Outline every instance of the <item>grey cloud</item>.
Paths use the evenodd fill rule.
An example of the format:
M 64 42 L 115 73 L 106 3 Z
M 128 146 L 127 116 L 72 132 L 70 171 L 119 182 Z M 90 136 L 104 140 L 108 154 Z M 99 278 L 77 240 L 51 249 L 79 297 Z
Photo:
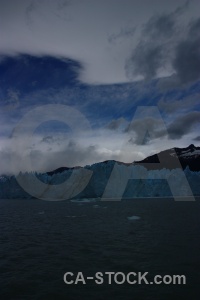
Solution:
M 142 145 L 148 144 L 151 140 L 168 136 L 168 138 L 172 140 L 176 139 L 180 139 L 187 134 L 190 133 L 195 126 L 200 123 L 200 112 L 194 111 L 182 116 L 176 118 L 174 121 L 164 128 L 163 127 L 163 123 L 159 120 L 155 118 L 145 118 L 132 121 L 130 125 L 126 128 L 125 132 L 134 132 L 134 137 L 129 138 L 129 143 L 133 144 Z
M 200 136 L 198 136 L 193 139 L 193 140 L 199 142 L 200 142 Z
M 92 146 L 84 147 L 76 143 L 71 141 L 71 142 L 62 149 L 56 150 L 56 151 L 52 149 L 48 153 L 40 150 L 35 150 L 31 151 L 31 155 L 33 166 L 39 168 L 41 172 L 42 171 L 48 171 L 64 166 L 68 167 L 79 166 L 83 166 L 90 163 L 88 162 L 91 161 L 97 161 L 95 160 L 100 158 L 97 152 L 96 146 L 90 145 Z
M 188 2 L 186 2 L 181 9 L 177 9 L 171 13 L 154 16 L 145 24 L 144 24 L 139 41 L 130 58 L 126 61 L 125 68 L 127 76 L 131 78 L 137 75 L 142 75 L 145 79 L 150 80 L 156 77 L 159 70 L 167 68 L 170 72 L 174 72 L 175 76 L 173 76 L 172 81 L 169 85 L 174 83 L 175 85 L 186 84 L 196 81 L 200 78 L 200 18 L 190 22 L 184 27 L 179 21 L 179 17 L 188 6 Z
M 64 144 L 58 148 L 51 144 L 52 145 L 46 144 L 49 146 L 46 150 L 41 147 L 41 142 L 37 147 L 21 150 L 17 149 L 13 149 L 13 146 L 8 146 L 1 150 L 0 151 L 0 159 L 1 163 L 0 170 L 0 174 L 18 174 L 21 170 L 22 172 L 31 171 L 44 172 L 53 170 L 60 167 L 69 167 L 91 165 L 91 164 L 106 160 L 111 159 L 119 160 L 120 153 L 107 152 L 102 151 L 98 145 L 94 144 L 84 145 L 75 141 L 74 139 L 70 139 L 68 143 Z M 31 166 L 29 163 L 29 159 L 31 159 Z
M 129 27 L 131 28 L 126 27 L 128 28 L 123 28 L 119 31 L 121 32 L 111 34 L 110 36 L 109 34 L 108 41 L 111 43 L 115 43 L 115 42 L 124 38 L 130 38 L 135 34 L 136 28 L 137 27 Z
M 182 84 L 180 80 L 176 74 L 175 75 L 175 71 L 174 74 L 168 77 L 161 78 L 158 82 L 158 86 L 157 84 L 158 89 L 162 92 L 168 92 L 170 90 L 177 89 L 190 88 L 190 85 L 193 83 L 183 84 Z
M 148 80 L 154 78 L 157 74 L 157 70 L 165 65 L 170 55 L 171 47 L 169 42 L 174 35 L 176 31 L 175 20 L 175 16 L 172 12 L 171 14 L 166 14 L 154 16 L 145 24 L 141 34 L 141 38 L 133 52 L 131 56 L 127 61 L 125 67 L 126 73 L 128 77 L 135 75 L 141 75 Z
M 193 38 L 197 38 L 199 36 L 200 38 L 200 18 L 190 23 L 189 34 L 190 37 Z
M 106 125 L 106 128 L 112 130 L 116 130 L 120 128 L 120 126 L 124 125 L 128 122 L 122 117 L 121 118 L 114 120 L 113 120 Z
M 135 138 L 131 137 L 128 141 L 129 144 L 138 145 L 146 145 L 150 144 L 152 139 L 151 138 L 149 134 L 148 133 L 147 131 L 146 133 L 142 139 L 140 138 L 142 137 L 137 138 L 139 137 Z
M 78 166 L 82 166 L 96 162 L 101 161 L 103 156 L 97 151 L 97 147 L 94 145 L 87 146 L 85 147 L 71 140 L 67 145 L 57 150 L 49 147 L 48 151 L 44 151 L 41 149 L 34 149 L 30 150 L 29 155 L 26 151 L 19 153 L 14 149 L 7 147 L 1 150 L 0 153 L 1 168 L 0 169 L 1 174 L 18 174 L 19 171 L 25 172 L 28 171 L 34 171 L 43 172 L 50 171 L 63 166 L 69 167 Z M 28 155 L 31 158 L 32 165 L 31 170 L 29 165 L 26 165 Z M 23 161 L 23 164 L 17 163 Z
M 185 85 L 196 81 L 200 79 L 200 18 L 189 23 L 186 29 L 187 34 L 180 41 L 177 37 L 177 42 L 174 48 L 173 52 L 173 58 L 171 62 L 173 68 L 176 74 L 175 82 L 178 78 L 178 84 L 180 83 Z
M 175 28 L 175 24 L 174 15 L 172 14 L 164 14 L 160 16 L 154 16 L 145 24 L 142 34 L 151 38 L 164 38 L 169 37 L 174 34 Z
M 63 147 L 59 148 L 59 150 L 52 149 L 48 153 L 41 150 L 40 149 L 31 151 L 31 154 L 33 166 L 41 171 L 50 171 L 63 166 L 67 167 L 82 166 L 88 165 L 104 160 L 112 158 L 106 153 L 99 152 L 99 146 L 95 145 L 84 146 L 76 142 L 75 140 L 71 139 L 68 144 Z M 115 158 L 117 157 L 115 154 Z
M 163 123 L 158 119 L 150 117 L 145 117 L 147 118 L 137 119 L 132 121 L 129 126 L 126 127 L 125 132 L 134 133 L 134 137 L 129 138 L 129 143 L 133 144 L 142 145 L 148 144 L 150 141 L 156 138 L 161 137 L 163 136 L 165 131 L 163 127 Z
M 27 6 L 25 9 L 25 13 L 27 24 L 31 30 L 34 23 L 34 13 L 37 13 L 38 11 L 42 12 L 42 14 L 44 18 L 46 17 L 46 13 L 45 10 L 43 11 L 40 10 L 43 5 L 48 7 L 49 10 L 47 11 L 49 12 L 57 18 L 65 21 L 69 21 L 69 18 L 67 14 L 65 9 L 69 6 L 71 5 L 71 0 L 58 0 L 54 2 L 52 0 L 51 4 L 50 1 L 44 0 L 43 1 L 42 5 L 41 6 L 41 1 L 37 0 L 29 0 L 30 2 L 27 1 Z M 48 6 L 49 4 L 49 8 Z
M 56 134 L 55 136 L 49 135 L 46 136 L 41 139 L 40 141 L 41 145 L 42 143 L 47 144 L 61 145 L 61 144 L 65 138 L 66 138 L 68 137 L 62 134 L 58 135 L 60 134 Z
M 9 55 L 26 54 L 36 56 L 41 56 L 45 55 L 60 58 L 69 58 L 77 60 L 83 65 L 83 69 L 80 73 L 80 80 L 86 83 L 121 83 L 127 80 L 124 70 L 124 61 L 129 54 L 131 43 L 134 48 L 137 42 L 138 35 L 141 31 L 141 26 L 146 20 L 150 19 L 144 27 L 141 40 L 146 48 L 147 45 L 145 41 L 148 38 L 151 45 L 144 54 L 151 57 L 147 52 L 152 52 L 153 46 L 159 46 L 166 38 L 170 38 L 173 33 L 176 26 L 175 18 L 179 15 L 182 8 L 175 9 L 178 6 L 184 7 L 182 0 L 170 1 L 160 0 L 144 1 L 132 0 L 105 0 L 99 1 L 95 0 L 75 1 L 56 0 L 58 1 L 41 0 L 0 0 L 0 15 L 1 23 L 0 32 L 1 38 L 0 55 Z M 189 14 L 186 13 L 182 19 L 184 24 L 195 14 L 199 6 L 198 0 L 193 0 Z M 157 65 L 153 64 L 153 72 L 147 71 L 147 77 L 152 74 L 153 77 L 157 69 Z M 151 17 L 155 10 L 159 15 Z M 110 45 L 109 40 L 115 44 Z M 173 11 L 172 13 L 162 13 L 165 12 Z M 168 46 L 166 41 L 164 48 Z M 137 32 L 134 31 L 137 26 Z M 163 65 L 163 59 L 160 63 Z
M 133 71 L 135 75 L 143 75 L 146 80 L 151 79 L 155 77 L 158 69 L 162 63 L 162 62 L 164 58 L 164 53 L 161 45 L 147 44 L 146 42 L 144 43 L 140 43 L 135 49 L 132 56 L 127 63 L 126 68 L 127 74 L 129 74 Z
M 43 138 L 42 138 L 41 142 L 44 143 L 46 143 L 50 144 L 54 142 L 54 140 L 53 136 L 47 136 Z
M 169 99 L 171 100 L 162 99 L 158 101 L 158 108 L 166 113 L 173 113 L 177 111 L 180 111 L 178 112 L 185 110 L 185 111 L 190 110 L 199 104 L 200 100 L 200 98 L 199 94 L 195 94 L 197 95 L 192 95 L 184 98 L 180 97 L 180 99 Z
M 182 42 L 180 42 L 176 48 L 175 53 L 175 58 L 173 62 L 173 66 L 177 74 L 177 75 L 181 82 L 186 83 L 198 80 L 200 77 L 200 41 L 198 37 L 197 39 L 193 40 L 186 40 Z
M 172 122 L 169 126 L 168 129 L 169 137 L 172 139 L 179 139 L 181 138 L 192 130 L 195 125 L 199 124 L 200 116 L 200 112 L 196 111 L 192 112 L 191 112 L 183 116 L 179 117 Z

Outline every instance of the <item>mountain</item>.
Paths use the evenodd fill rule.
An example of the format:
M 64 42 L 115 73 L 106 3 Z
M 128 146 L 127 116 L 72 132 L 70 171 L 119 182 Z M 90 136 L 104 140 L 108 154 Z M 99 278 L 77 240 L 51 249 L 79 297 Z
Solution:
M 192 144 L 185 148 L 180 148 L 176 147 L 162 151 L 156 154 L 149 156 L 144 159 L 140 161 L 135 161 L 132 163 L 125 163 L 117 161 L 112 160 L 108 160 L 94 164 L 96 167 L 100 165 L 105 165 L 117 163 L 120 165 L 128 166 L 133 165 L 139 165 L 144 167 L 148 170 L 160 170 L 164 168 L 171 170 L 181 166 L 184 171 L 188 166 L 191 171 L 200 171 L 200 147 L 197 147 Z M 58 173 L 61 173 L 67 170 L 72 170 L 82 168 L 78 166 L 70 168 L 65 167 L 61 167 L 52 171 L 46 173 L 51 176 Z M 178 159 L 178 164 L 176 163 Z
M 143 160 L 134 162 L 134 164 L 138 164 L 142 166 L 143 166 L 149 170 L 162 169 L 163 167 L 167 169 L 173 169 L 177 164 L 177 159 L 178 159 L 183 169 L 187 168 L 188 166 L 191 171 L 200 171 L 200 147 L 196 147 L 192 144 L 185 148 L 177 148 L 177 147 L 165 150 L 160 152 L 160 153 L 149 156 Z M 158 164 L 156 165 L 158 166 L 154 165 L 153 164 Z
M 50 176 L 53 176 L 51 175 L 62 173 L 68 170 L 72 170 L 82 168 L 79 166 L 70 168 L 66 167 L 61 167 L 56 169 L 52 171 L 47 172 L 46 174 Z

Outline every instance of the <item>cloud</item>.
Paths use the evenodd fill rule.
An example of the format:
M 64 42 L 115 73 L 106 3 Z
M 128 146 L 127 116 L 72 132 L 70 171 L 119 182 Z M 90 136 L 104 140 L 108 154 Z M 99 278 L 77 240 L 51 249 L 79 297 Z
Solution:
M 50 152 L 39 150 L 31 150 L 30 155 L 32 162 L 32 164 L 36 170 L 45 171 L 50 171 L 63 166 L 69 167 L 78 166 L 82 166 L 99 161 L 103 158 L 98 152 L 96 146 L 94 145 L 87 146 L 81 145 L 73 140 L 71 140 L 65 146 L 58 149 L 52 148 Z
M 126 73 L 128 77 L 133 78 L 140 75 L 142 79 L 151 80 L 157 77 L 171 76 L 173 75 L 171 84 L 175 83 L 176 85 L 181 83 L 183 85 L 200 79 L 200 19 L 198 18 L 192 21 L 188 19 L 188 23 L 183 24 L 183 15 L 186 9 L 181 10 L 176 9 L 172 12 L 153 16 L 143 26 L 137 46 L 133 49 L 132 54 L 125 64 Z M 188 7 L 189 3 L 184 8 Z
M 199 37 L 194 39 L 190 39 L 180 42 L 177 46 L 175 52 L 175 57 L 173 61 L 173 66 L 175 70 L 178 77 L 182 83 L 186 83 L 195 81 L 200 79 L 200 42 Z
M 44 143 L 51 144 L 55 142 L 55 138 L 53 136 L 49 135 L 44 137 L 43 137 L 41 141 L 41 143 Z
M 4 146 L 0 151 L 0 162 L 1 160 L 0 174 L 7 173 L 16 174 L 20 171 L 26 172 L 27 171 L 36 171 L 43 172 L 50 171 L 63 166 L 69 167 L 78 166 L 82 166 L 100 161 L 104 158 L 106 159 L 112 156 L 112 151 L 109 153 L 101 152 L 99 147 L 92 145 L 88 146 L 75 141 L 74 139 L 64 143 L 62 141 L 58 147 L 57 144 L 58 143 L 50 141 L 51 148 L 49 148 L 49 144 L 47 145 L 38 144 L 34 144 L 27 149 L 19 149 L 20 151 L 16 148 L 15 149 L 10 145 Z M 30 165 L 29 158 L 32 160 Z
M 195 126 L 199 124 L 200 116 L 200 112 L 196 111 L 192 111 L 194 112 L 187 113 L 186 115 L 182 116 L 179 117 L 172 122 L 168 127 L 169 137 L 172 139 L 179 139 L 183 137 L 185 135 L 191 132 L 191 131 Z
M 110 159 L 120 160 L 121 158 L 122 161 L 127 159 L 121 152 L 122 135 L 116 134 L 111 138 L 107 129 L 103 129 L 99 130 L 97 129 L 92 132 L 89 131 L 79 135 L 67 135 L 64 133 L 56 132 L 52 135 L 44 133 L 40 134 L 38 133 L 28 138 L 25 133 L 16 140 L 13 136 L 11 139 L 5 138 L 0 140 L 0 159 L 1 163 L 0 168 L 0 174 L 7 173 L 15 174 L 21 171 L 37 171 L 41 172 L 50 171 L 59 167 L 65 166 L 69 167 L 90 165 L 91 164 Z M 32 162 L 30 165 L 30 157 Z
M 200 136 L 198 136 L 193 139 L 193 140 L 199 142 L 200 142 Z
M 170 140 L 178 140 L 182 138 L 188 134 L 192 132 L 199 123 L 200 117 L 200 112 L 194 111 L 181 116 L 176 117 L 176 118 L 165 126 L 162 121 L 156 118 L 152 117 L 145 117 L 138 119 L 133 120 L 130 124 L 125 130 L 125 133 L 134 134 L 130 138 L 128 142 L 131 144 L 140 145 L 146 145 L 155 141 L 153 140 L 158 139 L 162 142 L 162 138 L 166 138 L 166 137 Z
M 125 133 L 129 132 L 129 133 L 133 132 L 134 136 L 129 139 L 129 143 L 139 145 L 143 145 L 147 144 L 152 140 L 156 138 L 164 136 L 163 132 L 161 135 L 161 131 L 164 132 L 163 124 L 162 120 L 157 119 L 152 117 L 144 117 L 142 118 L 133 120 L 125 129 Z
M 177 77 L 181 83 L 185 85 L 189 83 L 194 82 L 200 79 L 200 17 L 195 20 L 191 21 L 185 29 L 186 35 L 181 38 L 177 43 L 174 49 L 174 53 L 172 61 L 172 66 L 174 70 Z
M 26 54 L 36 56 L 50 56 L 62 59 L 69 58 L 80 63 L 83 67 L 80 73 L 80 79 L 86 83 L 121 83 L 127 81 L 124 65 L 127 57 L 131 56 L 132 49 L 134 50 L 138 43 L 138 38 L 141 32 L 143 24 L 150 20 L 148 24 L 151 36 L 159 35 L 158 41 L 163 36 L 168 38 L 174 29 L 173 18 L 169 15 L 183 4 L 182 0 L 170 1 L 160 0 L 144 1 L 134 0 L 111 0 L 93 1 L 87 0 L 83 1 L 77 0 L 72 1 L 60 0 L 56 1 L 50 0 L 45 0 L 41 1 L 37 0 L 0 0 L 0 17 L 1 21 L 0 34 L 1 38 L 0 51 L 1 56 L 10 55 Z M 187 23 L 197 13 L 199 4 L 197 0 L 193 0 L 190 5 L 187 12 L 184 12 L 183 24 Z M 162 16 L 165 11 L 165 16 L 158 18 L 152 17 L 156 11 L 157 15 Z M 147 47 L 151 53 L 153 47 Z M 157 70 L 157 63 L 152 66 Z M 155 71 L 149 73 L 154 75 Z M 149 56 L 146 50 L 145 55 Z M 136 80 L 137 76 L 133 79 Z
M 136 27 L 128 27 L 126 28 L 121 28 L 121 30 L 117 33 L 111 33 L 113 34 L 109 35 L 108 40 L 110 43 L 115 43 L 120 41 L 120 42 L 125 38 L 132 38 L 134 36 L 136 29 Z
M 151 79 L 155 77 L 158 69 L 162 63 L 164 55 L 163 51 L 161 46 L 157 45 L 148 45 L 141 43 L 135 48 L 135 49 L 133 54 L 131 58 L 127 63 L 126 68 L 128 73 L 130 74 L 130 66 L 134 68 L 134 74 L 137 75 L 142 75 L 146 80 Z
M 150 18 L 148 22 L 144 24 L 140 39 L 131 56 L 127 61 L 125 68 L 128 76 L 141 75 L 145 80 L 150 80 L 156 77 L 161 68 L 166 68 L 170 58 L 171 54 L 171 49 L 174 43 L 173 38 L 176 32 L 176 22 L 174 13 L 156 15 Z
M 191 21 L 189 25 L 189 34 L 190 38 L 194 38 L 197 39 L 195 38 L 200 37 L 200 18 L 197 19 L 192 21 Z
M 174 34 L 175 30 L 175 22 L 174 13 L 170 13 L 172 14 L 165 14 L 157 16 L 153 16 L 144 26 L 142 33 L 142 35 L 149 38 L 150 39 L 169 38 Z
M 115 119 L 110 121 L 105 127 L 106 128 L 112 130 L 116 130 L 123 126 L 124 126 L 128 123 L 127 122 L 122 116 L 121 118 Z
M 168 114 L 174 113 L 177 112 L 190 111 L 194 109 L 198 104 L 199 106 L 200 98 L 198 91 L 196 94 L 184 97 L 183 95 L 176 95 L 176 98 L 169 97 L 171 98 L 169 99 L 165 99 L 164 97 L 158 101 L 158 108 L 162 111 Z

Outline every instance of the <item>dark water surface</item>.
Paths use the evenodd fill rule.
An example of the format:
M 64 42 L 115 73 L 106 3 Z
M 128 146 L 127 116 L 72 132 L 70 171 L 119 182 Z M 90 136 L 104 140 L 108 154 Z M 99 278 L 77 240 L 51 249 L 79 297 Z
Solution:
M 0 200 L 0 299 L 4 300 L 9 299 L 36 299 L 40 300 L 63 299 L 76 300 L 83 299 L 156 299 L 160 300 L 171 299 L 200 300 L 200 201 L 192 202 L 176 202 L 172 199 L 139 199 L 117 202 L 106 202 L 94 203 L 85 203 L 81 205 L 76 203 L 62 202 L 48 202 L 37 200 Z M 99 286 L 90 280 L 84 285 L 80 283 L 76 285 L 66 285 L 63 280 L 63 274 L 68 271 L 75 273 L 82 271 L 85 276 L 93 276 L 97 272 L 113 271 L 118 272 L 149 272 L 151 278 L 156 275 L 175 274 L 185 275 L 187 280 L 186 285 L 133 285 L 125 284 L 121 285 L 104 283 Z M 131 222 L 126 218 L 133 215 L 140 216 L 140 220 Z

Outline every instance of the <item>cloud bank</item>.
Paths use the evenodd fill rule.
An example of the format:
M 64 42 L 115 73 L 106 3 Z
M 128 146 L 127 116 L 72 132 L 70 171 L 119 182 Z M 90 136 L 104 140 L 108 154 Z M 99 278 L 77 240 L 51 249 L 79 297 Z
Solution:
M 183 75 L 186 65 L 181 63 L 190 58 L 193 51 L 196 59 L 200 58 L 198 52 L 199 43 L 197 39 L 199 22 L 188 25 L 192 18 L 197 19 L 199 8 L 199 1 L 195 0 L 184 2 L 180 0 L 173 1 L 157 0 L 150 1 L 126 0 L 97 1 L 63 0 L 54 1 L 50 0 L 1 0 L 0 5 L 0 34 L 1 38 L 0 45 L 0 55 L 9 55 L 26 54 L 39 56 L 46 55 L 62 58 L 70 58 L 80 62 L 84 69 L 80 74 L 80 80 L 89 83 L 118 83 L 127 81 L 125 66 L 128 57 L 134 66 L 131 80 L 135 80 L 140 76 L 147 78 L 154 77 L 158 72 L 159 76 L 168 75 L 175 71 L 181 80 L 189 81 L 197 78 L 199 59 L 197 65 L 191 63 L 188 76 Z M 189 30 L 188 34 L 180 41 L 176 32 L 183 31 L 186 26 Z M 173 69 L 164 66 L 169 59 Z M 171 44 L 173 49 L 169 48 L 168 42 L 174 40 Z M 175 57 L 171 59 L 171 52 L 175 53 Z

